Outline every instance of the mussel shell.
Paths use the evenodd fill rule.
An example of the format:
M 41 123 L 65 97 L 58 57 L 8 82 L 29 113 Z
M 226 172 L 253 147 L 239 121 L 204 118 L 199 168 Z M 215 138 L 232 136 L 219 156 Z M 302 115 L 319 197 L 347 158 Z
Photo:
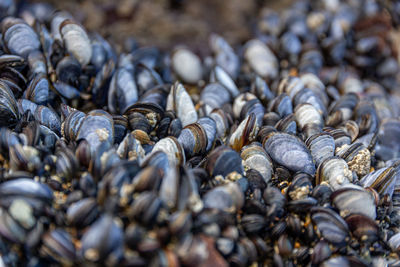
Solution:
M 1 99 L 0 108 L 0 126 L 12 126 L 16 124 L 20 116 L 20 114 L 18 110 L 17 102 L 12 92 L 8 86 L 4 83 L 0 81 L 0 101 Z
M 53 86 L 57 93 L 59 94 L 63 97 L 70 100 L 79 98 L 81 95 L 80 91 L 73 86 L 70 85 L 66 83 L 59 81 L 57 81 L 53 83 Z
M 257 75 L 254 80 L 252 84 L 252 87 L 251 92 L 257 96 L 264 105 L 267 105 L 269 101 L 270 101 L 274 98 L 274 94 L 273 93 L 270 89 L 267 84 L 261 77 Z
M 229 183 L 225 185 L 217 187 L 209 191 L 204 195 L 203 199 L 205 208 L 209 208 L 218 209 L 230 213 L 232 213 L 238 210 L 243 206 L 244 202 L 244 196 L 238 186 L 234 183 Z
M 232 78 L 236 79 L 239 71 L 240 66 L 240 62 L 238 57 L 234 50 L 229 44 L 222 36 L 215 34 L 211 34 L 209 39 L 209 43 L 210 47 L 215 55 L 215 60 L 216 64 L 225 70 Z
M 114 126 L 114 143 L 118 143 L 117 144 L 121 143 L 127 132 L 128 126 L 128 120 L 125 116 L 115 115 L 113 116 Z
M 316 164 L 316 166 L 318 166 L 326 159 L 330 157 L 334 156 L 335 147 L 335 143 L 333 137 L 330 135 L 326 133 L 319 133 L 309 137 L 305 142 L 309 149 L 314 160 Z
M 272 166 L 272 162 L 270 158 L 261 145 L 261 144 L 253 142 L 253 143 L 247 146 L 243 147 L 240 154 L 243 161 L 244 167 L 246 168 L 257 170 L 261 174 L 263 178 L 265 183 L 268 183 L 271 178 L 273 171 Z
M 322 127 L 324 123 L 321 115 L 315 107 L 310 104 L 301 104 L 297 106 L 296 107 L 294 112 L 295 114 L 297 123 L 300 129 L 304 129 L 306 125 L 311 125 L 311 124 L 315 125 L 322 130 Z
M 211 71 L 210 76 L 210 81 L 211 83 L 215 82 L 219 83 L 225 87 L 228 91 L 230 93 L 231 97 L 232 98 L 236 97 L 239 93 L 239 90 L 236 85 L 234 81 L 231 77 L 224 69 L 219 66 L 215 66 L 213 70 Z
M 313 105 L 318 111 L 322 116 L 325 116 L 327 112 L 326 108 L 322 100 L 313 91 L 308 88 L 304 88 L 295 95 L 293 101 L 295 106 L 297 106 L 303 103 L 307 103 Z
M 214 109 L 209 115 L 210 118 L 213 119 L 216 124 L 217 136 L 217 137 L 222 138 L 224 138 L 226 135 L 230 125 L 231 117 L 221 109 Z
M 232 172 L 236 171 L 238 173 L 243 173 L 242 159 L 239 154 L 235 151 L 225 146 L 220 146 L 212 151 L 207 157 L 205 164 L 205 168 L 211 176 L 215 176 L 220 175 L 225 176 Z
M 208 140 L 205 129 L 198 123 L 194 123 L 187 126 L 182 130 L 180 136 L 179 134 L 178 140 L 182 146 L 185 151 L 185 153 L 188 158 L 194 156 L 192 155 L 200 154 L 204 153 L 206 151 L 208 144 Z
M 348 167 L 347 162 L 342 159 L 338 157 L 333 156 L 326 159 L 319 164 L 316 174 L 316 179 L 315 184 L 318 185 L 324 181 L 328 182 L 333 189 L 337 189 L 349 183 L 353 179 L 352 174 Z
M 61 133 L 63 137 L 70 141 L 76 140 L 76 138 L 78 135 L 79 130 L 83 121 L 84 120 L 86 115 L 83 112 L 76 110 L 69 113 L 68 117 L 64 120 L 61 126 Z
M 105 261 L 108 257 L 112 255 L 114 263 L 118 263 L 122 256 L 123 250 L 123 233 L 121 228 L 114 220 L 110 215 L 104 215 L 92 224 L 88 230 L 83 236 L 81 240 L 82 246 L 79 252 L 79 256 L 84 260 L 91 262 L 100 262 Z
M 342 96 L 331 108 L 329 112 L 329 114 L 326 120 L 326 125 L 330 126 L 334 126 L 339 124 L 344 121 L 346 121 L 351 118 L 354 110 L 359 100 L 358 96 L 357 95 L 353 93 L 349 93 Z
M 346 223 L 347 223 L 352 234 L 364 242 L 373 242 L 377 240 L 378 238 L 378 226 L 374 220 L 369 217 L 366 216 L 361 214 L 351 214 L 345 218 Z
M 369 192 L 360 187 L 355 185 L 343 187 L 335 191 L 331 194 L 331 198 L 333 205 L 339 209 L 342 217 L 353 214 L 362 214 L 374 220 L 376 217 L 376 212 L 375 199 L 373 195 Z
M 359 127 L 360 134 L 362 135 L 366 133 L 376 132 L 378 129 L 379 125 L 379 121 L 377 113 L 373 104 L 365 101 L 360 101 L 357 105 L 355 109 L 355 121 L 358 123 Z
M 296 137 L 285 133 L 275 133 L 264 142 L 264 147 L 267 152 L 270 156 L 274 162 L 286 167 L 290 170 L 294 172 L 304 172 L 313 175 L 315 172 L 315 166 L 311 156 L 310 152 L 302 141 Z
M 309 174 L 301 173 L 297 173 L 299 174 L 295 175 L 287 190 L 287 194 L 292 200 L 296 200 L 308 198 L 309 193 L 310 195 L 313 189 L 312 182 L 311 183 L 312 178 Z
M 203 74 L 202 65 L 201 61 L 199 57 L 189 50 L 185 48 L 177 48 L 173 53 L 171 57 L 171 64 L 174 71 L 177 75 L 183 82 L 191 84 L 195 84 L 201 79 Z
M 328 133 L 334 138 L 335 142 L 335 147 L 340 147 L 344 145 L 345 144 L 349 145 L 351 142 L 351 138 L 346 132 L 341 129 L 336 129 L 328 127 L 324 127 L 326 128 L 323 128 L 323 131 Z
M 229 92 L 225 87 L 218 83 L 209 83 L 202 91 L 200 97 L 201 101 L 207 105 L 212 109 L 218 108 L 222 108 L 223 105 L 227 103 L 231 100 L 231 96 Z
M 42 252 L 52 257 L 65 264 L 71 264 L 75 260 L 76 254 L 75 247 L 71 237 L 68 232 L 62 229 L 56 229 L 46 233 L 43 237 L 43 243 Z
M 305 86 L 302 80 L 298 77 L 289 75 L 290 76 L 285 77 L 280 81 L 278 86 L 277 89 L 277 93 L 279 94 L 286 93 L 292 99 L 294 99 L 295 95 L 302 90 Z
M 381 196 L 388 195 L 391 197 L 395 189 L 395 186 L 398 182 L 399 169 L 398 164 L 394 164 L 394 165 L 387 167 L 379 169 L 368 174 L 361 178 L 360 183 L 364 188 L 371 187 L 375 189 Z
M 175 137 L 167 137 L 158 141 L 153 148 L 152 152 L 151 153 L 148 157 L 158 151 L 162 151 L 163 152 L 167 155 L 169 163 L 172 165 L 170 166 L 175 166 L 180 164 L 184 164 L 186 160 L 185 153 L 183 147 Z
M 79 79 L 78 79 L 81 74 L 82 69 L 80 63 L 74 57 L 70 56 L 65 56 L 57 63 L 56 70 L 57 78 L 62 82 L 75 86 L 79 85 Z
M 284 117 L 292 113 L 293 113 L 293 109 L 292 102 L 288 95 L 284 93 L 282 93 L 269 103 L 269 111 L 273 111 L 280 115 L 282 117 Z
M 37 121 L 41 124 L 47 127 L 58 135 L 61 131 L 61 122 L 59 117 L 58 114 L 51 109 L 45 106 L 39 105 L 36 109 L 34 113 L 34 116 Z
M 173 110 L 181 121 L 183 127 L 188 125 L 197 121 L 198 116 L 192 101 L 189 95 L 186 91 L 182 84 L 177 82 L 172 86 L 169 96 L 168 94 L 167 105 L 166 110 Z
M 49 86 L 50 88 L 49 82 L 46 77 L 46 76 L 42 74 L 37 74 L 31 81 L 24 93 L 24 97 L 39 105 L 44 105 L 47 103 L 49 96 Z
M 336 155 L 341 157 L 347 161 L 349 169 L 356 172 L 359 177 L 361 177 L 369 173 L 371 164 L 371 154 L 367 147 L 366 147 L 361 143 L 356 142 L 349 146 L 345 145 L 341 147 L 336 149 Z
M 381 123 L 378 134 L 377 139 L 377 143 L 375 148 L 376 150 L 376 158 L 386 161 L 394 158 L 398 158 L 400 155 L 400 139 L 399 141 L 400 133 L 400 121 L 397 119 L 386 119 Z
M 22 20 L 17 18 L 10 17 L 3 20 L 2 23 L 2 27 L 3 39 L 6 46 L 9 51 L 13 54 L 18 55 L 26 59 L 31 51 L 36 50 L 40 47 L 39 39 L 37 35 L 33 29 L 26 23 Z
M 0 199 L 0 203 L 3 207 L 7 207 L 12 203 L 13 198 L 17 197 L 25 198 L 32 201 L 32 203 L 39 202 L 37 203 L 49 204 L 53 199 L 53 193 L 51 189 L 45 184 L 39 183 L 27 178 L 22 178 L 18 179 L 12 180 L 0 184 L 0 191 L 2 198 Z
M 207 145 L 206 150 L 209 151 L 213 145 L 216 137 L 217 129 L 216 123 L 212 118 L 208 117 L 203 117 L 199 119 L 197 123 L 198 123 L 202 126 L 205 131 L 207 138 Z
M 345 221 L 336 213 L 332 210 L 328 208 L 314 207 L 311 211 L 312 215 L 311 216 L 312 221 L 314 222 L 322 236 L 329 242 L 335 244 L 333 245 L 342 246 L 346 244 L 346 240 L 349 235 L 349 230 L 347 225 Z
M 126 68 L 120 68 L 115 71 L 110 83 L 110 87 L 108 93 L 108 106 L 111 112 L 115 113 L 119 112 L 120 114 L 124 114 L 131 105 L 135 104 L 138 100 L 138 91 L 136 83 L 133 76 Z
M 140 142 L 130 133 L 129 132 L 119 144 L 117 151 L 116 151 L 120 158 L 133 160 L 138 160 L 139 164 L 141 162 L 145 156 L 145 152 Z
M 255 139 L 258 132 L 258 129 L 256 117 L 254 113 L 252 113 L 249 115 L 241 122 L 237 128 L 232 134 L 229 139 L 229 144 L 234 150 L 239 151 L 242 147 L 246 145 Z
M 96 218 L 98 214 L 98 210 L 96 200 L 92 198 L 85 198 L 81 200 L 70 205 L 67 211 L 67 222 L 71 225 L 73 225 L 79 227 L 84 227 L 92 223 Z
M 83 66 L 87 65 L 90 61 L 92 54 L 92 48 L 89 37 L 83 27 L 72 21 L 67 19 L 62 22 L 59 27 L 60 32 L 64 41 L 65 46 L 69 53 L 71 53 L 79 62 Z
M 244 57 L 253 70 L 260 76 L 267 79 L 271 79 L 275 78 L 278 74 L 279 68 L 277 59 L 273 53 L 264 43 L 257 39 L 249 40 L 245 45 Z
M 82 122 L 79 128 L 76 140 L 84 139 L 88 141 L 91 151 L 93 156 L 102 142 L 106 142 L 113 145 L 114 139 L 114 123 L 112 117 L 106 112 L 102 110 L 92 110 L 87 114 L 85 118 Z

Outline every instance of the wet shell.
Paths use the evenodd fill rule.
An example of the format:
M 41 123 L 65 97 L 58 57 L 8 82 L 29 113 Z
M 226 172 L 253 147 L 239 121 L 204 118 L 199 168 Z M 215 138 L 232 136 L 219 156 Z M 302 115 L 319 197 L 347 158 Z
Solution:
M 349 120 L 352 116 L 354 110 L 359 100 L 358 96 L 356 94 L 350 93 L 349 94 L 343 95 L 334 105 L 331 109 L 328 116 L 326 120 L 326 125 L 333 126 L 340 124 L 342 122 Z
M 34 76 L 24 93 L 24 98 L 28 99 L 35 103 L 40 105 L 44 105 L 47 103 L 49 96 L 50 85 L 45 75 L 41 74 Z
M 68 140 L 76 140 L 80 127 L 86 115 L 82 112 L 77 110 L 75 110 L 70 113 L 69 114 L 63 122 L 61 126 L 61 132 L 62 136 Z
M 383 121 L 380 126 L 377 139 L 377 143 L 375 148 L 376 152 L 376 157 L 382 160 L 386 161 L 391 159 L 400 157 L 400 121 L 397 119 L 391 118 Z
M 236 172 L 240 174 L 243 173 L 242 159 L 238 153 L 230 148 L 225 146 L 219 146 L 210 153 L 207 157 L 204 167 L 211 176 L 215 176 L 220 175 L 225 176 L 232 172 Z
M 353 120 L 349 120 L 345 122 L 345 124 L 341 127 L 351 138 L 351 142 L 354 142 L 358 136 L 359 134 L 359 128 L 358 124 L 354 121 Z
M 250 101 L 254 99 L 257 99 L 256 96 L 250 93 L 245 93 L 237 96 L 234 100 L 233 106 L 232 108 L 235 118 L 239 119 L 241 118 L 240 116 L 243 108 L 249 100 Z
M 360 101 L 357 105 L 355 111 L 354 117 L 359 126 L 359 130 L 361 134 L 376 132 L 378 130 L 379 124 L 379 120 L 376 109 L 375 108 L 373 104 L 366 101 Z
M 297 132 L 297 126 L 296 119 L 294 114 L 290 114 L 276 122 L 275 127 L 278 131 L 284 132 L 286 133 L 295 135 Z M 270 115 L 277 114 L 275 113 L 270 113 Z M 267 119 L 272 119 L 270 118 L 269 118 Z M 265 115 L 264 118 L 265 120 Z
M 12 92 L 8 86 L 4 83 L 0 81 L 0 101 L 1 99 L 0 106 L 0 126 L 11 126 L 16 124 L 20 116 L 18 109 L 17 102 Z
M 68 232 L 63 229 L 59 228 L 47 233 L 43 237 L 43 244 L 41 252 L 51 256 L 56 259 L 60 262 L 66 265 L 70 265 L 74 261 L 76 256 L 75 247 L 72 241 L 72 239 Z
M 168 96 L 166 110 L 171 110 L 175 112 L 177 116 L 181 121 L 183 127 L 188 125 L 197 121 L 198 116 L 192 101 L 189 95 L 186 91 L 182 84 L 176 82 L 171 88 L 170 94 Z
M 252 84 L 251 92 L 257 96 L 264 105 L 267 105 L 269 101 L 273 99 L 274 98 L 274 94 L 273 93 L 270 89 L 267 84 L 261 77 L 257 75 Z
M 120 143 L 116 152 L 120 157 L 121 158 L 125 158 L 131 160 L 137 160 L 140 164 L 141 162 L 145 156 L 145 152 L 140 142 L 136 139 L 134 137 L 131 133 L 128 133 Z
M 361 214 L 353 214 L 351 215 L 350 215 L 345 219 L 353 235 L 363 242 L 375 242 L 378 238 L 379 227 L 375 221 L 369 217 Z
M 215 34 L 211 34 L 209 39 L 209 43 L 210 47 L 215 55 L 215 61 L 217 65 L 221 66 L 231 77 L 236 78 L 239 71 L 240 66 L 240 62 L 238 57 L 235 52 L 229 44 L 224 38 L 219 35 Z
M 94 155 L 101 143 L 106 142 L 111 145 L 114 141 L 114 123 L 111 115 L 103 110 L 92 110 L 87 114 L 80 127 L 77 136 L 77 140 L 83 139 L 87 140 L 90 146 L 91 154 Z
M 173 53 L 171 59 L 171 64 L 174 71 L 177 75 L 184 83 L 195 84 L 202 78 L 203 73 L 202 68 L 202 64 L 200 58 L 191 51 L 185 48 L 177 48 Z
M 303 103 L 307 103 L 310 104 L 316 108 L 321 115 L 325 117 L 327 113 L 327 110 L 323 102 L 318 95 L 317 95 L 312 91 L 309 88 L 305 88 L 296 94 L 293 100 L 295 106 L 297 106 Z
M 31 27 L 26 23 L 23 20 L 11 17 L 7 17 L 2 23 L 2 27 L 3 39 L 6 46 L 9 51 L 13 54 L 18 55 L 26 59 L 31 51 L 36 50 L 40 47 L 39 39 L 37 35 Z
M 189 158 L 195 155 L 201 154 L 205 152 L 207 148 L 208 144 L 208 140 L 206 132 L 204 128 L 198 123 L 193 123 L 195 124 L 190 124 L 184 128 L 178 138 L 178 140 L 182 146 L 184 150 L 187 157 Z
M 335 147 L 335 143 L 333 137 L 330 135 L 326 133 L 320 133 L 309 137 L 305 142 L 311 152 L 312 157 L 316 164 L 316 166 L 318 166 L 326 159 L 330 157 L 334 156 Z
M 341 157 L 346 160 L 348 166 L 351 171 L 355 171 L 359 177 L 361 177 L 369 173 L 371 164 L 371 154 L 367 147 L 366 147 L 361 143 L 354 143 L 351 145 L 344 145 L 341 147 L 336 149 L 336 155 Z
M 110 215 L 104 215 L 92 224 L 88 230 L 83 236 L 81 240 L 82 246 L 79 252 L 80 257 L 84 260 L 91 262 L 95 262 L 104 261 L 110 256 L 112 262 L 117 263 L 122 255 L 123 251 L 123 233 L 120 227 L 113 219 Z
M 232 98 L 236 97 L 239 93 L 239 90 L 234 82 L 227 72 L 223 71 L 225 70 L 218 66 L 215 66 L 210 75 L 210 83 L 217 82 L 224 86 L 229 92 Z
M 136 83 L 132 74 L 128 70 L 124 68 L 119 68 L 121 69 L 116 70 L 110 83 L 110 87 L 108 93 L 108 107 L 112 113 L 117 113 L 118 110 L 120 114 L 124 114 L 130 106 L 136 103 L 138 99 L 138 91 Z
M 197 123 L 201 125 L 205 131 L 207 138 L 207 145 L 206 150 L 209 151 L 212 147 L 214 143 L 217 131 L 217 127 L 215 122 L 212 118 L 208 117 L 203 117 L 199 119 Z
M 316 174 L 316 185 L 320 184 L 325 181 L 335 190 L 349 183 L 353 180 L 352 173 L 349 169 L 347 163 L 342 159 L 338 157 L 333 156 L 324 160 L 318 167 Z
M 340 147 L 346 144 L 348 145 L 351 144 L 351 138 L 344 130 L 340 129 L 336 129 L 328 127 L 324 128 L 323 127 L 323 131 L 330 134 L 334 139 L 335 141 L 335 147 Z
M 244 57 L 248 63 L 255 72 L 262 77 L 266 79 L 272 79 L 276 77 L 278 73 L 279 68 L 277 59 L 270 49 L 262 42 L 256 39 L 248 41 L 245 45 Z
M 185 154 L 184 150 L 177 139 L 174 137 L 167 137 L 158 141 L 154 146 L 151 153 L 147 158 L 151 156 L 151 154 L 153 154 L 158 151 L 162 151 L 163 152 L 167 155 L 169 163 L 172 165 L 170 166 L 176 166 L 180 164 L 184 164 L 186 160 L 185 158 Z
M 232 213 L 238 210 L 243 206 L 244 202 L 244 198 L 243 194 L 237 184 L 231 182 L 223 186 L 217 187 L 209 191 L 204 197 L 204 204 L 205 208 L 213 208 L 225 211 L 225 212 Z
M 87 65 L 90 61 L 92 54 L 92 48 L 89 37 L 83 27 L 76 23 L 72 21 L 67 19 L 68 20 L 63 21 L 59 27 L 60 32 L 64 41 L 66 49 L 77 59 L 82 66 Z
M 273 171 L 272 166 L 272 162 L 270 158 L 261 145 L 260 143 L 253 143 L 249 145 L 242 148 L 240 156 L 243 160 L 243 164 L 246 169 L 252 169 L 256 170 L 261 174 L 266 184 L 271 178 Z
M 202 90 L 200 98 L 202 102 L 209 106 L 211 110 L 217 108 L 222 108 L 223 105 L 229 102 L 230 102 L 231 96 L 229 92 L 225 88 L 225 87 L 218 83 L 210 83 Z
M 316 108 L 310 104 L 301 104 L 297 106 L 296 107 L 294 112 L 295 114 L 297 123 L 300 129 L 304 129 L 307 124 L 308 128 L 313 125 L 316 129 L 322 129 L 323 123 L 324 125 L 323 119 L 321 115 Z M 309 136 L 316 133 L 307 133 L 310 134 Z M 316 132 L 317 133 L 320 131 Z
M 217 136 L 221 138 L 225 138 L 226 135 L 230 125 L 229 121 L 231 120 L 227 113 L 226 113 L 221 109 L 215 109 L 210 113 L 209 117 L 213 119 L 216 124 Z
M 310 152 L 302 141 L 296 137 L 285 133 L 275 133 L 265 141 L 264 146 L 265 149 L 272 159 L 275 162 L 285 167 L 294 172 L 304 172 L 313 175 L 315 172 L 315 166 L 311 156 Z
M 46 60 L 43 54 L 40 50 L 34 50 L 29 53 L 28 58 L 29 68 L 30 68 L 32 73 L 37 75 L 38 74 L 46 74 L 47 72 Z
M 61 130 L 61 122 L 59 117 L 57 113 L 51 109 L 45 106 L 39 105 L 38 105 L 35 110 L 33 114 L 36 120 L 41 124 L 47 127 L 51 130 L 55 132 L 57 134 L 59 134 Z
M 302 90 L 305 86 L 302 80 L 299 78 L 295 76 L 288 76 L 286 77 L 285 77 L 280 81 L 277 89 L 277 93 L 279 94 L 286 93 L 293 100 L 296 95 L 296 94 Z
M 273 111 L 277 113 L 281 116 L 281 118 L 293 113 L 293 109 L 292 102 L 288 95 L 284 93 L 283 93 L 278 96 L 272 101 L 270 102 L 269 107 L 269 111 Z
M 316 207 L 311 210 L 312 213 L 311 218 L 314 223 L 317 227 L 322 236 L 329 242 L 335 245 L 342 246 L 346 244 L 345 240 L 349 235 L 349 231 L 348 227 L 346 223 L 339 215 L 329 208 Z
M 395 187 L 398 182 L 399 178 L 399 165 L 400 164 L 396 163 L 391 166 L 382 168 L 372 172 L 368 174 L 361 178 L 360 183 L 364 188 L 369 187 L 373 188 L 382 196 L 387 194 L 392 197 Z
M 304 84 L 304 86 L 310 89 L 317 97 L 323 104 L 323 106 L 328 106 L 328 100 L 329 100 L 325 90 L 325 86 L 324 84 L 318 76 L 312 73 L 305 73 L 300 76 L 300 78 Z
M 229 144 L 234 150 L 239 151 L 242 147 L 246 145 L 256 138 L 257 133 L 258 131 L 258 127 L 256 123 L 256 118 L 254 114 L 255 113 L 252 113 L 244 119 L 230 137 L 229 140 Z
M 354 185 L 349 185 L 341 188 L 335 191 L 331 195 L 331 199 L 334 206 L 340 210 L 340 214 L 343 218 L 351 214 L 363 214 L 374 220 L 376 217 L 376 212 L 375 199 L 373 195 L 369 192 L 365 190 L 361 187 Z

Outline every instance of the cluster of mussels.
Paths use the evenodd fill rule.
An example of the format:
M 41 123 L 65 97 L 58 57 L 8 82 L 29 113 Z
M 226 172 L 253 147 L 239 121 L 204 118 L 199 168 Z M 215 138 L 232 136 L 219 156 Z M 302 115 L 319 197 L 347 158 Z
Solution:
M 221 36 L 214 34 L 209 38 L 210 55 L 202 58 L 184 46 L 167 52 L 129 42 L 117 53 L 113 46 L 98 34 L 90 34 L 67 12 L 53 11 L 51 6 L 39 3 L 16 7 L 12 1 L 1 1 L 0 112 L 0 265 L 15 266 L 71 265 L 128 266 L 375 266 L 399 266 L 400 259 L 400 76 L 396 45 L 396 28 L 399 24 L 400 5 L 397 1 L 349 0 L 300 1 L 280 14 L 266 9 L 261 11 L 255 30 L 255 38 L 242 45 L 232 46 Z

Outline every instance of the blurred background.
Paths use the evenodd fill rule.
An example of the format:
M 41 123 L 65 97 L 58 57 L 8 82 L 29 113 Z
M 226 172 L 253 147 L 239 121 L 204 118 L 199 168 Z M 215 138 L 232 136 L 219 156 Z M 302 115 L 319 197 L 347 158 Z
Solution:
M 70 12 L 90 31 L 95 31 L 119 44 L 125 41 L 127 37 L 131 36 L 141 45 L 152 45 L 167 49 L 181 43 L 200 53 L 206 52 L 209 33 L 220 33 L 229 43 L 239 43 L 248 40 L 258 16 L 264 8 L 280 10 L 290 5 L 294 0 L 268 0 L 264 1 L 260 0 L 132 0 L 72 0 L 68 1 L 50 0 L 44 1 L 39 2 L 49 2 L 59 9 L 64 9 Z

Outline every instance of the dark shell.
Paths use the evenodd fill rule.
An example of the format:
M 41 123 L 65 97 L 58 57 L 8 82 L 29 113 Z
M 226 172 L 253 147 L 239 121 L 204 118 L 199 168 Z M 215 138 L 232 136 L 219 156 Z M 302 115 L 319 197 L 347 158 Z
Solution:
M 225 176 L 231 172 L 235 171 L 239 173 L 243 173 L 242 159 L 239 154 L 235 151 L 229 148 L 224 146 L 220 146 L 212 151 L 208 156 L 205 164 L 205 168 L 211 176 L 215 176 L 220 175 Z
M 304 172 L 313 175 L 315 172 L 315 166 L 312 159 L 310 152 L 302 141 L 296 137 L 285 133 L 277 133 L 268 138 L 264 143 L 264 147 L 265 149 L 272 159 L 275 162 L 286 167 L 290 170 L 296 172 Z
M 18 55 L 26 59 L 31 51 L 36 50 L 40 47 L 39 39 L 37 35 L 33 29 L 26 23 L 22 20 L 17 18 L 9 17 L 2 22 L 2 26 L 3 40 L 8 50 L 13 54 Z

